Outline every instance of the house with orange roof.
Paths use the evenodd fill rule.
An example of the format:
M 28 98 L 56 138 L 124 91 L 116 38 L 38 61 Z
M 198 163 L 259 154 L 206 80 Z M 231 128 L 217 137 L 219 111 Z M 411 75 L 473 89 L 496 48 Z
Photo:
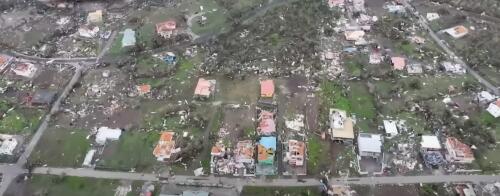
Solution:
M 156 146 L 153 151 L 153 155 L 157 158 L 158 161 L 166 161 L 171 158 L 172 155 L 179 151 L 178 149 L 175 149 L 175 142 L 173 139 L 175 133 L 170 131 L 164 131 L 166 132 L 162 132 L 158 143 Z
M 137 92 L 138 90 L 139 95 L 143 95 L 149 93 L 150 93 L 151 89 L 151 86 L 148 84 L 143 84 L 145 85 L 140 85 L 136 86 Z
M 176 21 L 172 20 L 169 20 L 159 23 L 156 24 L 156 30 L 157 34 L 164 38 L 168 39 L 169 38 L 175 33 L 176 27 Z
M 275 89 L 274 82 L 273 80 L 264 80 L 260 82 L 261 92 L 261 97 L 266 98 L 272 98 L 274 94 Z
M 497 99 L 497 100 L 489 104 L 489 108 L 488 106 L 487 110 L 493 117 L 496 117 L 494 118 L 500 117 L 500 99 Z
M 469 31 L 466 27 L 462 25 L 459 25 L 445 30 L 444 31 L 454 38 L 460 38 L 466 35 Z
M 197 85 L 195 89 L 194 96 L 197 98 L 209 98 L 215 91 L 216 80 L 207 80 L 203 78 L 199 78 Z
M 294 166 L 303 166 L 304 164 L 306 147 L 305 143 L 301 141 L 293 140 L 289 140 L 288 143 L 288 152 L 286 152 L 286 161 L 287 159 L 289 165 Z
M 406 65 L 405 58 L 401 57 L 391 57 L 391 60 L 393 67 L 394 70 L 404 70 L 404 69 Z
M 225 155 L 225 146 L 222 142 L 218 142 L 212 147 L 211 152 L 211 156 L 213 156 L 220 157 Z
M 448 152 L 446 157 L 448 161 L 452 162 L 461 163 L 471 163 L 475 160 L 474 155 L 471 148 L 467 145 L 458 140 L 457 138 L 453 137 L 448 137 L 446 140 L 445 145 L 447 152 Z

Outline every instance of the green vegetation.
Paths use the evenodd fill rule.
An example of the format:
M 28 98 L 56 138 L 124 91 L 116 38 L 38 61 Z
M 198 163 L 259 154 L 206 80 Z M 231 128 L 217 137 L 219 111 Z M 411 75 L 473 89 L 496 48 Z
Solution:
M 150 23 L 146 23 L 137 29 L 137 41 L 138 45 L 142 45 L 145 48 L 149 48 L 153 47 L 154 39 L 153 39 L 156 34 L 155 29 L 155 24 Z
M 398 50 L 400 51 L 407 56 L 411 56 L 410 57 L 414 56 L 417 51 L 416 50 L 415 46 L 414 46 L 408 41 L 403 41 L 397 45 Z
M 87 132 L 83 130 L 74 130 L 59 128 L 61 129 L 50 129 L 43 135 L 41 140 L 37 146 L 36 151 L 31 155 L 31 159 L 35 162 L 39 162 L 50 166 L 73 167 L 79 167 L 82 163 L 85 156 L 90 147 L 90 142 L 87 138 Z
M 74 196 L 82 196 L 99 195 L 103 196 L 108 195 L 113 195 L 117 186 L 119 186 L 119 182 L 112 180 L 89 178 L 63 176 L 35 175 L 28 181 L 27 188 L 31 193 L 35 193 L 40 195 L 61 196 L 71 195 Z
M 17 108 L 7 112 L 3 118 L 0 115 L 0 133 L 7 134 L 29 134 L 33 132 L 37 127 L 40 120 L 43 115 L 43 111 L 39 109 L 35 109 Z M 1 108 L 2 111 L 7 105 L 2 103 Z M 6 111 L 9 109 L 5 110 Z
M 357 169 L 358 169 L 357 162 L 357 158 L 355 153 L 353 147 L 346 147 L 337 155 L 336 160 L 336 174 L 339 175 L 344 175 L 348 174 L 350 176 L 354 176 L 358 174 Z
M 160 136 L 159 132 L 152 131 L 150 132 L 125 132 L 121 137 L 119 141 L 115 142 L 108 143 L 104 153 L 104 157 L 97 163 L 97 167 L 116 170 L 129 170 L 134 167 L 137 171 L 151 171 L 153 166 L 158 162 L 152 153 L 155 146 L 158 141 Z M 105 152 L 108 150 L 112 152 Z
M 106 54 L 111 56 L 112 57 L 116 57 L 124 54 L 125 50 L 122 50 L 122 46 L 121 42 L 123 38 L 123 34 L 121 33 L 119 33 L 115 38 L 113 42 L 113 43 L 110 48 L 107 52 Z
M 196 34 L 211 33 L 215 33 L 222 32 L 226 28 L 227 22 L 227 11 L 226 11 L 219 6 L 216 1 L 202 1 L 201 5 L 205 8 L 204 9 L 205 14 L 203 15 L 207 18 L 205 22 L 206 23 L 202 25 L 197 21 L 201 20 L 201 16 L 193 19 L 192 27 L 192 31 Z
M 244 186 L 242 191 L 241 194 L 243 196 L 274 196 L 278 195 L 297 196 L 314 196 L 321 195 L 321 193 L 319 189 L 319 187 L 287 187 L 289 188 L 281 187 L 264 187 L 248 186 Z
M 331 163 L 331 159 L 329 155 L 329 145 L 328 141 L 324 141 L 320 139 L 317 135 L 311 134 L 308 138 L 307 145 L 308 149 L 307 150 L 307 173 L 312 175 L 317 174 L 318 174 L 326 168 L 327 171 L 330 167 Z
M 364 65 L 357 60 L 359 58 L 349 58 L 345 60 L 344 64 L 352 77 L 360 77 L 362 73 L 363 66 Z
M 352 82 L 354 83 L 350 83 L 350 97 L 352 113 L 356 115 L 359 119 L 359 117 L 368 119 L 372 119 L 375 117 L 376 113 L 373 95 L 371 95 L 365 85 L 360 82 Z
M 324 108 L 336 108 L 344 110 L 348 112 L 352 111 L 351 110 L 351 104 L 349 100 L 346 95 L 347 94 L 344 90 L 342 86 L 340 84 L 328 81 L 323 81 L 320 86 L 321 90 L 320 94 L 322 102 L 323 103 L 321 103 Z

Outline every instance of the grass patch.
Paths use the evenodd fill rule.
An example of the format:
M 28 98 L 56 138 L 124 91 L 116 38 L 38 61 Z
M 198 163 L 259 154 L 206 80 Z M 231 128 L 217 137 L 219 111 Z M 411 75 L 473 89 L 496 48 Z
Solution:
M 216 1 L 204 1 L 201 3 L 204 8 L 205 15 L 204 13 L 204 15 L 207 19 L 205 25 L 200 25 L 197 21 L 201 18 L 199 17 L 193 19 L 192 31 L 196 34 L 210 33 L 214 33 L 221 32 L 226 28 L 227 15 L 226 11 L 219 6 Z
M 341 85 L 333 82 L 327 81 L 325 81 L 320 84 L 321 91 L 320 93 L 322 102 L 321 104 L 326 108 L 336 108 L 350 112 L 351 110 L 351 104 L 345 93 L 342 92 L 343 88 Z
M 155 31 L 155 24 L 150 23 L 146 23 L 137 29 L 137 40 L 138 44 L 142 45 L 146 48 L 152 48 L 154 40 L 153 39 L 156 33 Z
M 67 195 L 78 196 L 101 195 L 114 195 L 115 190 L 118 185 L 119 187 L 119 182 L 114 180 L 99 179 L 91 178 L 87 178 L 64 176 L 34 175 L 28 182 L 27 188 L 29 192 L 36 193 L 41 195 L 62 196 Z
M 366 86 L 360 82 L 354 82 L 349 84 L 351 89 L 350 94 L 350 98 L 352 110 L 352 113 L 356 115 L 359 119 L 359 117 L 368 119 L 372 119 L 375 117 L 376 113 L 373 95 L 370 94 Z
M 43 111 L 39 109 L 16 108 L 6 113 L 3 119 L 0 115 L 0 133 L 5 134 L 30 134 L 35 131 L 36 127 L 37 127 L 40 120 L 43 115 Z
M 323 141 L 316 135 L 312 134 L 308 136 L 307 147 L 307 173 L 312 175 L 317 174 L 318 174 L 323 170 L 321 169 L 330 168 L 331 162 L 329 154 L 329 145 L 328 141 Z
M 274 196 L 278 195 L 297 196 L 314 196 L 321 195 L 321 191 L 320 191 L 319 187 L 266 187 L 248 186 L 244 186 L 242 191 L 241 194 L 243 196 Z
M 105 156 L 96 164 L 100 167 L 112 169 L 123 170 L 129 170 L 134 167 L 138 171 L 151 171 L 153 166 L 157 163 L 157 159 L 153 156 L 152 152 L 160 136 L 159 132 L 150 131 L 145 133 L 143 132 L 126 132 L 121 136 L 120 140 L 116 142 L 108 143 L 108 144 L 105 150 L 106 151 L 110 150 L 109 156 L 107 152 L 104 152 Z
M 31 156 L 32 161 L 41 161 L 41 163 L 46 164 L 50 166 L 73 167 L 79 167 L 83 162 L 85 155 L 90 147 L 90 142 L 87 138 L 87 132 L 83 130 L 77 130 L 65 129 L 59 128 L 61 129 L 49 129 L 42 138 L 37 147 L 35 152 Z

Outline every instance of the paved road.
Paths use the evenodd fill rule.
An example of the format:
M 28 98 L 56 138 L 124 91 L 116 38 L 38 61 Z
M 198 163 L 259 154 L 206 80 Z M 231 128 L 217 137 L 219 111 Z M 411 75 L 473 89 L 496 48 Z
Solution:
M 426 28 L 430 35 L 433 40 L 447 53 L 449 57 L 455 60 L 456 62 L 465 66 L 466 70 L 482 84 L 493 93 L 498 96 L 500 96 L 500 92 L 499 88 L 495 86 L 485 79 L 478 73 L 474 70 L 467 64 L 448 47 L 436 34 L 429 26 L 427 23 L 426 19 L 420 14 L 415 13 L 416 9 L 411 6 L 408 2 L 409 1 L 402 1 L 404 6 L 409 12 L 414 14 L 418 19 L 418 21 L 422 27 Z
M 429 176 L 405 176 L 383 177 L 371 177 L 349 178 L 331 178 L 329 183 L 336 184 L 363 184 L 367 185 L 376 184 L 404 184 L 427 183 L 461 182 L 470 182 L 474 183 L 487 182 L 495 182 L 500 181 L 500 176 L 496 175 L 431 175 Z M 239 186 L 249 185 L 254 186 L 280 186 L 284 187 L 307 186 L 316 186 L 321 184 L 318 179 L 311 178 L 303 179 L 302 182 L 298 182 L 297 179 L 286 179 L 282 178 L 265 180 L 258 178 L 244 178 L 222 177 L 215 177 L 173 176 L 168 179 L 168 183 L 180 183 L 195 182 L 211 184 L 216 183 L 221 183 L 226 185 Z M 56 168 L 41 167 L 33 169 L 33 173 L 40 174 L 63 175 L 72 176 L 114 179 L 153 181 L 158 181 L 157 176 L 153 174 L 123 172 L 101 171 L 85 168 Z
M 38 62 L 46 62 L 51 61 L 55 63 L 68 63 L 87 62 L 95 62 L 97 58 L 95 57 L 84 57 L 64 58 L 46 58 L 31 56 L 20 53 L 13 51 L 1 51 L 1 53 L 2 53 L 19 58 Z

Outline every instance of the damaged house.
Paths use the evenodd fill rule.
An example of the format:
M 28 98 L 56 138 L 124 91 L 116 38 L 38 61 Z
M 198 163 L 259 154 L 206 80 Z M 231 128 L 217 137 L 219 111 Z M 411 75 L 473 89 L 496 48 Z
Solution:
M 383 158 L 382 145 L 382 138 L 380 134 L 374 134 L 360 133 L 357 139 L 358 145 L 358 149 L 359 157 L 358 156 L 359 163 L 359 174 L 376 173 L 381 173 L 383 168 L 382 163 Z
M 440 142 L 437 136 L 429 135 L 423 135 L 422 137 L 421 135 L 420 151 L 424 160 L 425 165 L 428 167 L 437 167 L 441 165 L 445 162 L 445 160 L 441 152 L 442 147 Z
M 459 141 L 457 138 L 453 137 L 449 137 L 446 139 L 445 146 L 447 151 L 447 155 L 446 157 L 448 161 L 458 163 L 468 163 L 468 164 L 472 163 L 475 159 L 471 147 Z
M 353 144 L 354 136 L 354 132 L 352 119 L 348 118 L 346 112 L 342 110 L 332 108 L 331 110 L 330 108 L 329 119 L 329 123 L 330 127 L 329 132 L 332 141 L 336 142 L 340 142 L 346 144 Z
M 12 71 L 17 75 L 22 76 L 27 78 L 31 78 L 36 74 L 37 68 L 34 64 L 30 63 L 17 63 L 13 68 L 12 66 Z
M 265 135 L 267 136 L 275 134 L 276 130 L 275 114 L 272 112 L 264 110 L 261 110 L 259 114 L 257 131 L 258 135 Z
M 288 150 L 286 153 L 286 160 L 290 166 L 303 166 L 304 164 L 306 147 L 305 143 L 301 141 L 293 140 L 289 140 L 288 143 Z
M 180 149 L 175 149 L 175 142 L 173 139 L 175 133 L 170 131 L 164 131 L 166 132 L 162 132 L 159 140 L 153 151 L 153 155 L 157 158 L 158 161 L 168 161 L 172 156 L 174 154 L 180 151 Z
M 466 71 L 465 67 L 460 64 L 456 63 L 448 62 L 449 61 L 445 61 L 441 63 L 441 65 L 445 72 L 456 74 L 465 74 L 466 72 Z
M 396 70 L 404 70 L 404 69 L 406 66 L 406 62 L 405 58 L 401 57 L 391 57 L 391 62 L 393 66 L 393 69 Z
M 199 78 L 197 85 L 195 89 L 194 96 L 195 98 L 206 99 L 210 98 L 214 93 L 215 91 L 216 80 L 207 80 L 203 78 Z
M 18 142 L 14 137 L 13 135 L 0 134 L 0 155 L 13 155 L 13 153 L 18 144 Z
M 156 31 L 158 35 L 166 39 L 170 38 L 175 34 L 176 26 L 176 21 L 172 20 L 169 20 L 159 23 L 156 24 Z
M 6 55 L 0 54 L 0 73 L 2 73 L 10 64 L 14 58 Z
M 263 98 L 272 98 L 274 95 L 275 88 L 273 80 L 262 80 L 264 81 L 260 81 L 260 96 Z
M 234 175 L 249 176 L 251 176 L 255 174 L 254 154 L 255 148 L 254 143 L 250 140 L 245 140 L 243 141 L 239 141 L 236 146 L 236 148 L 234 151 L 234 160 L 235 168 Z
M 465 26 L 461 25 L 453 27 L 452 28 L 446 29 L 443 31 L 445 32 L 451 36 L 456 39 L 465 36 L 469 31 Z
M 35 91 L 35 93 L 31 96 L 28 97 L 29 104 L 33 106 L 49 106 L 55 99 L 57 92 L 51 90 L 45 89 L 42 89 Z

